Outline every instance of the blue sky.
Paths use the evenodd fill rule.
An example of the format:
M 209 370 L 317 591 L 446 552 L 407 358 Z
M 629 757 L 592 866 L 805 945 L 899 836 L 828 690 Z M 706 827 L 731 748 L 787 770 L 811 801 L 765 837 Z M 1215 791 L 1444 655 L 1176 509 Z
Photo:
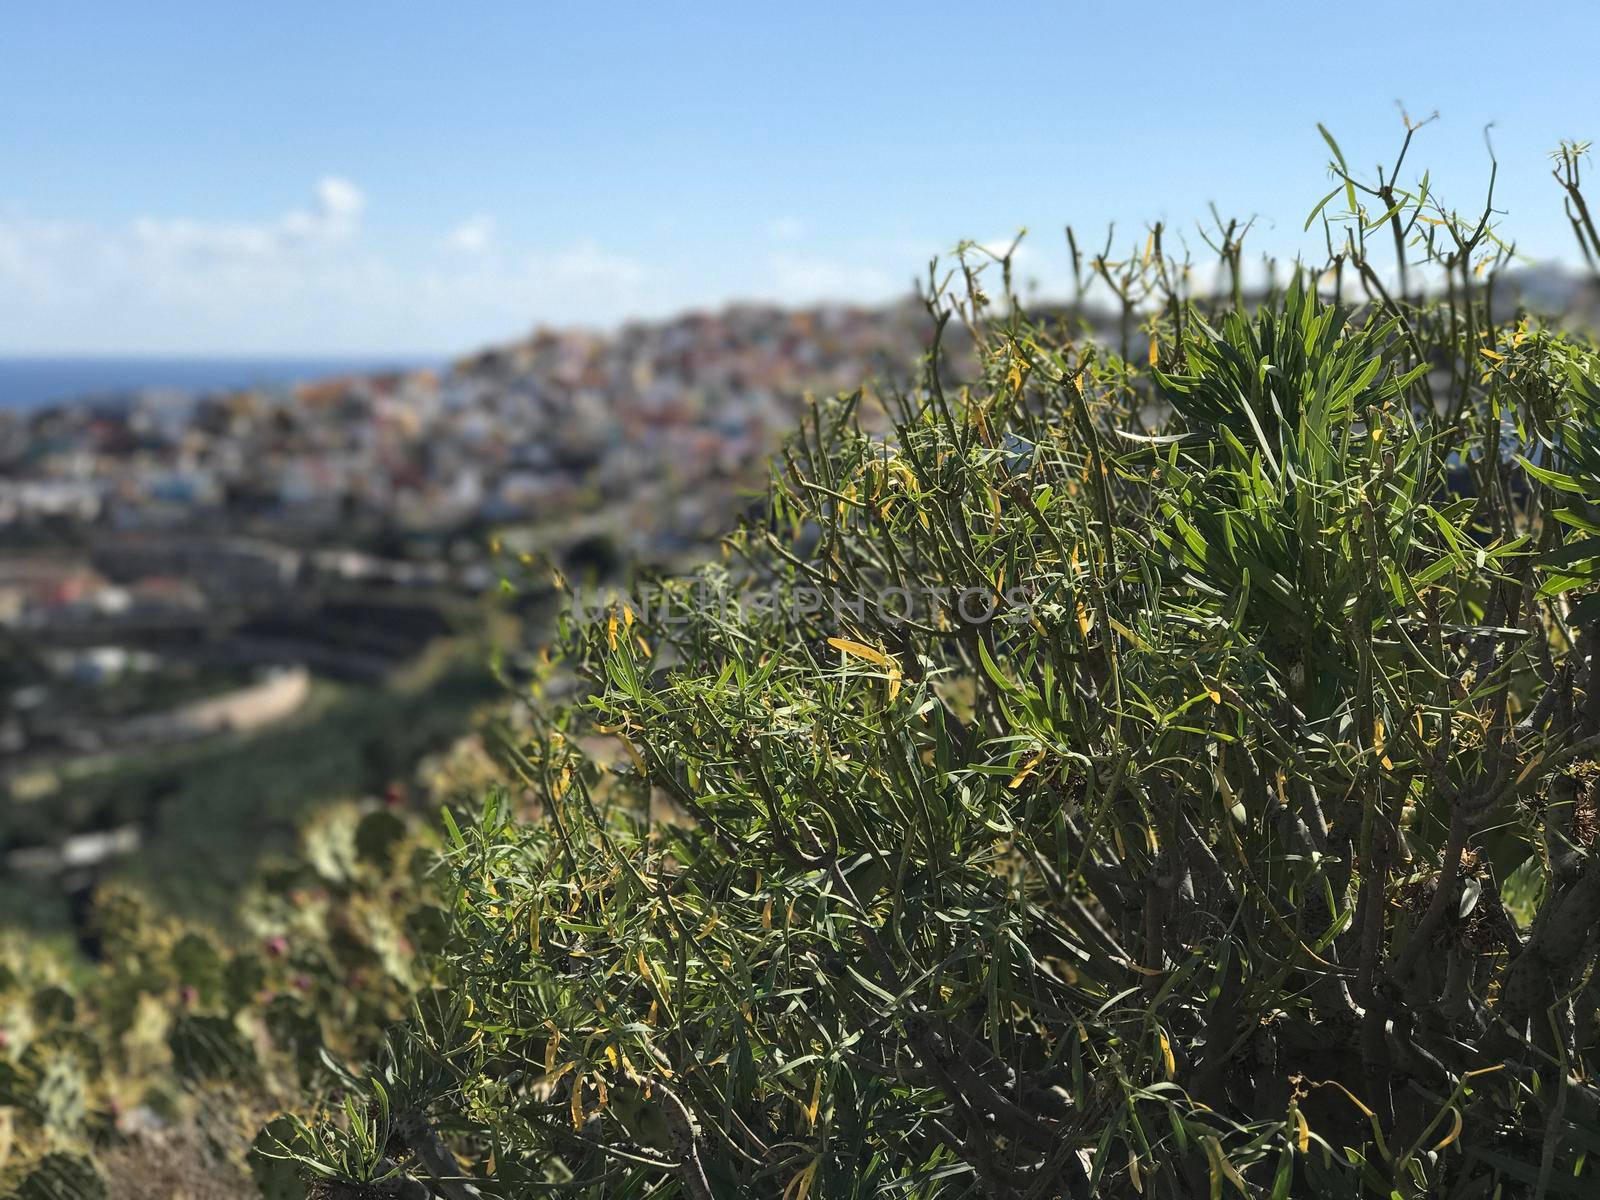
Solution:
M 1471 2 L 1318 7 L 1285 3 L 835 4 L 222 4 L 146 3 L 10 7 L 0 57 L 0 353 L 451 353 L 548 323 L 602 324 L 738 299 L 877 299 L 902 291 L 930 257 L 965 237 L 992 242 L 1029 227 L 1027 273 L 1054 291 L 1066 270 L 1061 225 L 1100 230 L 1114 217 L 1129 239 L 1155 218 L 1190 231 L 1208 204 L 1259 220 L 1256 248 L 1293 254 L 1306 212 L 1328 187 L 1318 120 L 1333 129 L 1355 163 L 1390 158 L 1401 134 L 1397 98 L 1415 115 L 1442 114 L 1419 138 L 1411 163 L 1463 209 L 1479 204 L 1487 167 L 1481 127 L 1493 121 L 1506 229 L 1536 259 L 1572 256 L 1546 154 L 1560 138 L 1600 137 L 1599 5 L 1557 0 L 1529 8 Z

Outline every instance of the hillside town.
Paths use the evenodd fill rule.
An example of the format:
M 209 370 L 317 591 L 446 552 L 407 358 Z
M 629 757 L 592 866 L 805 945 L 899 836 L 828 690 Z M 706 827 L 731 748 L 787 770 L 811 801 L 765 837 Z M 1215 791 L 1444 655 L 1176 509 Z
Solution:
M 747 306 L 660 323 L 629 325 L 611 334 L 542 330 L 523 341 L 472 355 L 448 370 L 309 381 L 291 389 L 200 396 L 157 392 L 20 413 L 0 413 L 0 526 L 13 541 L 29 529 L 63 527 L 99 533 L 255 533 L 291 545 L 360 542 L 383 530 L 436 534 L 476 523 L 547 521 L 626 499 L 647 482 L 669 483 L 698 510 L 710 503 L 720 479 L 740 477 L 790 424 L 799 393 L 843 388 L 915 362 L 925 340 L 927 319 L 918 306 L 908 304 L 879 310 L 831 307 L 795 311 Z M 651 534 L 697 529 L 695 513 L 671 510 Z

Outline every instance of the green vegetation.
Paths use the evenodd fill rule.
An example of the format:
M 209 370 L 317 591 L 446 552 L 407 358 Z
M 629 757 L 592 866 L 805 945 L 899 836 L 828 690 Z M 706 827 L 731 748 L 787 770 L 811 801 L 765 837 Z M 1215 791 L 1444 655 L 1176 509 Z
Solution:
M 338 799 L 379 793 L 392 781 L 408 774 L 419 758 L 441 748 L 471 725 L 473 712 L 503 693 L 488 666 L 488 639 L 438 639 L 385 684 L 317 682 L 304 712 L 264 731 L 223 735 L 193 743 L 116 755 L 77 764 L 57 790 L 33 800 L 14 802 L 0 820 L 0 831 L 12 839 L 48 841 L 64 832 L 139 823 L 145 835 L 140 855 L 119 869 L 119 876 L 136 882 L 164 907 L 179 914 L 227 917 L 241 880 L 250 878 L 262 856 L 292 850 L 299 824 L 316 809 Z M 34 929 L 65 925 L 64 898 L 21 886 L 0 889 L 11 919 Z
M 1157 227 L 1124 259 L 1083 265 L 1123 300 L 1118 348 L 1089 342 L 1067 317 L 1028 314 L 1011 294 L 1011 258 L 964 247 L 950 277 L 930 272 L 927 303 L 938 330 L 920 391 L 821 402 L 779 459 L 762 517 L 728 539 L 724 561 L 563 625 L 563 659 L 584 687 L 503 740 L 501 781 L 468 805 L 452 787 L 437 861 L 398 830 L 347 842 L 378 857 L 312 924 L 344 943 L 345 914 L 412 913 L 417 957 L 395 956 L 385 978 L 410 984 L 409 1018 L 375 1036 L 395 988 L 370 1005 L 332 970 L 314 1008 L 330 1058 L 306 1059 L 209 958 L 165 1036 L 174 1070 L 260 1080 L 273 1062 L 304 1095 L 260 1135 L 252 1161 L 269 1194 L 337 1197 L 814 1197 L 1578 1197 L 1594 1193 L 1600 1136 L 1600 844 L 1600 353 L 1592 342 L 1502 310 L 1495 291 L 1510 254 L 1483 214 L 1465 220 L 1401 178 L 1406 154 L 1371 182 L 1351 174 L 1331 136 L 1336 187 L 1311 215 L 1327 230 L 1330 260 L 1246 306 L 1238 225 L 1216 231 L 1228 300 L 1197 300 Z M 11 1101 L 30 1123 L 26 1168 L 52 1188 L 124 1144 L 53 1108 L 37 1071 Z M 957 387 L 938 348 L 953 322 L 977 347 L 979 370 Z M 1575 227 L 1595 246 L 1571 146 L 1557 160 Z M 27 1002 L 63 1026 L 86 1020 L 35 988 Z M 171 980 L 136 955 L 104 980 Z
M 170 789 L 163 787 L 163 767 L 139 774 L 142 787 L 159 796 L 159 834 L 127 872 L 178 912 L 225 911 L 241 877 L 248 878 L 263 853 L 292 847 L 295 827 L 317 806 L 333 798 L 374 793 L 405 773 L 420 756 L 445 744 L 470 724 L 470 713 L 495 695 L 495 681 L 478 662 L 458 661 L 446 665 L 426 688 L 411 693 L 359 685 L 327 685 L 315 709 L 281 728 L 250 737 L 238 745 L 212 744 L 177 766 Z
M 298 854 L 269 859 L 236 903 L 227 936 L 208 924 L 166 916 L 136 888 L 107 884 L 97 894 L 90 929 L 98 954 L 96 967 L 13 934 L 0 935 L 0 1194 L 66 1200 L 100 1197 L 236 1197 L 253 1193 L 252 1176 L 267 1196 L 300 1195 L 294 1171 L 249 1149 L 262 1121 L 333 1084 L 324 1054 L 365 1056 L 426 980 L 417 950 L 437 950 L 446 920 L 430 878 L 438 847 L 433 835 L 386 806 L 338 805 L 325 810 L 306 826 Z

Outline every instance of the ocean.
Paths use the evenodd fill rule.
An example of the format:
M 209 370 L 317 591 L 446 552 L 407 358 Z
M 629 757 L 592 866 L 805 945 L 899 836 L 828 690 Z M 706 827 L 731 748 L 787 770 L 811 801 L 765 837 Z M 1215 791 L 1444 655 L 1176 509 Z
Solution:
M 171 389 L 191 393 L 227 390 L 257 386 L 279 386 L 336 375 L 441 365 L 438 359 L 321 357 L 295 358 L 259 358 L 239 357 L 193 358 L 91 356 L 87 357 L 0 357 L 0 409 L 28 409 L 74 400 L 108 396 L 149 389 Z

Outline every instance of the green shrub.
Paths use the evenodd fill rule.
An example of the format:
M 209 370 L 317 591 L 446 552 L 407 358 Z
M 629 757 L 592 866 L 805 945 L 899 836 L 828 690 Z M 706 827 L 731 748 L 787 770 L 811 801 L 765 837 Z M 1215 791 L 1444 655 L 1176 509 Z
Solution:
M 763 515 L 728 542 L 725 561 L 568 627 L 568 658 L 589 684 L 582 700 L 506 751 L 515 787 L 450 818 L 448 923 L 433 991 L 329 1117 L 278 1131 L 282 1151 L 322 1178 L 445 1196 L 1089 1196 L 1591 1195 L 1600 1140 L 1600 994 L 1593 975 L 1600 895 L 1596 778 L 1600 775 L 1600 370 L 1593 345 L 1519 318 L 1496 324 L 1492 280 L 1507 254 L 1485 223 L 1461 222 L 1425 194 L 1349 178 L 1339 157 L 1333 196 L 1366 210 L 1331 221 L 1328 274 L 1300 273 L 1253 311 L 1195 303 L 1153 234 L 1126 262 L 1090 264 L 1126 298 L 1120 356 L 1079 337 L 1070 321 L 989 303 L 967 249 L 964 296 L 930 285 L 930 312 L 971 330 L 981 369 L 958 390 L 931 355 L 923 390 L 819 404 L 779 462 Z M 1364 242 L 1394 232 L 1413 261 L 1390 291 Z M 619 741 L 623 766 L 605 770 L 579 746 Z M 1409 286 L 1427 264 L 1449 288 L 1428 300 Z M 1367 292 L 1352 311 L 1327 299 L 1338 280 Z

